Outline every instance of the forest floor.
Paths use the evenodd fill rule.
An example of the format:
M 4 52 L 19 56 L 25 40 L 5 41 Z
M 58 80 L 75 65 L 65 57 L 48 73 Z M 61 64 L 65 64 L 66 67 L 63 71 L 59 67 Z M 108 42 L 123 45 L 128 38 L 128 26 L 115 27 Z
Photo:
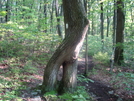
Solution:
M 96 78 L 91 79 L 93 78 L 89 78 L 95 82 L 89 82 L 91 81 L 85 82 L 78 82 L 79 85 L 84 86 L 85 86 L 89 94 L 92 95 L 93 99 L 96 101 L 117 101 L 118 97 L 115 95 L 114 95 L 113 91 L 114 93 L 114 89 L 110 87 L 107 86 L 107 85 L 100 82 L 96 80 L 94 79 Z M 84 59 L 80 59 L 78 66 L 78 75 L 81 74 L 83 74 L 85 70 L 85 64 Z M 89 66 L 88 70 L 91 71 L 93 68 L 95 64 L 93 62 L 92 57 L 90 57 L 88 63 L 88 68 Z
M 86 90 L 93 99 L 95 101 L 134 101 L 133 96 L 134 98 L 134 95 L 129 95 L 121 93 L 117 95 L 117 90 L 110 85 L 108 80 L 104 82 L 103 79 L 104 77 L 100 75 L 99 76 L 99 80 L 97 74 L 94 75 L 88 77 L 94 82 L 87 81 L 89 82 L 82 82 L 78 81 L 78 85 L 87 87 L 86 88 Z M 23 90 L 22 88 L 20 96 L 24 101 L 44 101 L 46 100 L 41 97 L 40 96 L 40 90 L 35 90 L 35 86 L 36 88 L 40 83 L 40 85 L 42 84 L 44 67 L 40 66 L 38 66 L 38 73 L 34 74 L 24 73 L 26 75 L 32 76 L 32 78 L 29 78 L 22 81 L 27 83 L 24 84 L 26 85 L 26 89 Z M 78 75 L 80 75 L 84 73 L 85 69 L 85 64 L 84 59 L 79 59 L 78 66 Z M 0 64 L 0 68 L 1 74 L 8 73 L 6 72 L 10 71 L 7 65 L 5 64 Z M 89 57 L 88 68 L 89 66 L 89 71 L 92 71 L 96 64 L 94 63 L 92 57 Z M 9 80 L 11 79 L 8 77 L 6 78 L 0 75 L 0 79 L 1 78 Z M 2 93 L 0 93 L 0 94 L 4 94 L 6 91 Z M 13 100 L 11 101 L 15 101 L 17 100 Z M 100 80 L 101 78 L 102 80 L 102 81 Z
M 119 82 L 121 86 L 119 87 L 114 87 L 113 83 L 109 83 L 112 81 L 111 77 L 112 79 L 111 75 L 115 74 L 117 75 L 117 73 L 122 72 L 133 72 L 134 74 L 134 70 L 130 69 L 124 69 L 122 66 L 122 70 L 119 71 L 117 68 L 113 69 L 113 74 L 110 71 L 109 66 L 106 66 L 100 63 L 94 62 L 93 61 L 92 57 L 89 57 L 88 60 L 89 60 L 88 63 L 88 69 L 90 73 L 88 77 L 90 79 L 95 82 L 79 82 L 80 85 L 85 86 L 89 94 L 92 95 L 93 99 L 96 101 L 134 101 L 134 93 L 133 91 L 131 95 L 130 92 L 126 90 L 124 90 L 125 86 L 126 85 L 121 85 L 122 80 L 119 80 L 124 78 L 120 78 L 115 85 L 119 85 Z M 83 74 L 85 70 L 85 59 L 81 59 L 79 60 L 78 69 L 78 75 L 81 74 Z M 98 69 L 99 70 L 94 71 L 94 69 Z M 130 86 L 130 89 L 133 89 L 134 85 L 132 88 Z M 134 83 L 134 82 L 132 82 L 132 86 Z M 99 66 L 99 69 L 98 68 Z

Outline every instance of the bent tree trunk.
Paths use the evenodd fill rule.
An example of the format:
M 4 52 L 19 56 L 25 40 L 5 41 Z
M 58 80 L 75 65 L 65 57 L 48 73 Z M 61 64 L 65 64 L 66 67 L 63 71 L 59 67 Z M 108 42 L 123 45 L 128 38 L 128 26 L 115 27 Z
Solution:
M 84 40 L 88 27 L 88 23 L 89 23 L 86 17 L 85 16 L 84 8 L 80 0 L 63 0 L 64 17 L 65 29 L 66 36 L 62 43 L 61 44 L 57 49 L 49 61 L 45 69 L 43 79 L 42 89 L 42 93 L 53 90 L 57 90 L 61 93 L 63 93 L 67 91 L 69 91 L 71 92 L 75 87 L 77 83 L 76 84 L 77 66 L 77 59 L 79 52 Z M 60 80 L 60 85 L 57 84 L 57 77 L 58 71 L 61 65 L 63 66 L 63 76 L 61 82 Z

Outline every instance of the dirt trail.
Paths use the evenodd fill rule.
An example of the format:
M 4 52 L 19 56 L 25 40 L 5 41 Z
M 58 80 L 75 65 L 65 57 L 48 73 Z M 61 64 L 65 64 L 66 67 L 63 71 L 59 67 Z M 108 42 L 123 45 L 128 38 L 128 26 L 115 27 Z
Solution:
M 94 100 L 97 101 L 117 101 L 118 97 L 113 94 L 114 93 L 114 89 L 107 86 L 95 80 L 94 81 L 93 79 L 94 83 L 89 81 L 88 83 L 84 82 L 78 82 L 79 85 L 85 86 L 87 90 L 90 95 L 93 95 Z M 78 74 L 83 74 L 85 70 L 85 64 L 84 59 L 82 59 L 79 61 L 78 68 Z M 88 64 L 89 70 L 92 70 L 94 66 L 92 59 L 92 57 L 89 57 L 89 61 Z

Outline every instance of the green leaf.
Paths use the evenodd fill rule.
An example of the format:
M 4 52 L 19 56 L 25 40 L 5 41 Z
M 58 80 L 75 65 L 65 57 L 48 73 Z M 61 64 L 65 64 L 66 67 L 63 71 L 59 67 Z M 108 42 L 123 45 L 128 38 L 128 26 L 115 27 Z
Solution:
M 0 16 L 6 16 L 7 12 L 5 11 L 0 11 Z

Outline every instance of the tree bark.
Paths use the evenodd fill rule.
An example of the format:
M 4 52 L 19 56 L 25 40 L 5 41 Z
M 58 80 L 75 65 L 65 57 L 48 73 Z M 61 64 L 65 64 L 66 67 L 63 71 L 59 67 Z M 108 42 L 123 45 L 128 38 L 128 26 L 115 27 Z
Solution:
M 46 27 L 47 24 L 47 0 L 44 0 L 44 15 L 46 20 L 45 24 L 46 28 L 45 28 L 44 32 L 47 33 L 48 29 L 47 31 L 47 25 Z
M 94 21 L 94 15 L 92 11 L 92 23 L 91 27 L 92 25 L 91 35 L 95 35 L 95 29 L 94 24 L 95 26 Z
M 58 2 L 58 0 L 55 0 L 55 7 L 56 11 L 54 12 L 56 12 L 57 22 L 57 30 L 59 37 L 63 38 L 62 37 L 62 29 L 60 23 L 61 22 L 59 17 L 60 17 L 62 12 L 61 12 L 62 10 L 62 5 L 60 10 L 59 7 L 60 9 Z
M 2 11 L 2 5 L 3 7 L 2 1 L 0 1 L 0 8 Z M 1 16 L 0 19 L 0 23 L 2 23 L 3 18 Z
M 8 22 L 9 21 L 9 17 L 10 13 L 9 14 L 10 10 L 9 7 L 10 3 L 9 5 L 9 0 L 7 0 L 6 5 L 6 11 L 7 13 L 5 17 L 5 22 Z
M 109 35 L 109 31 L 110 23 L 109 10 L 108 8 L 107 11 L 107 32 L 106 36 L 108 37 Z M 107 6 L 109 7 L 110 6 L 108 1 Z M 111 11 L 111 6 L 110 8 L 110 13 Z
M 52 3 L 52 4 L 50 8 L 52 9 L 49 9 L 50 15 L 50 20 L 51 18 L 50 23 L 51 24 L 50 27 L 51 27 L 50 30 L 51 33 L 55 33 L 53 30 L 53 26 L 54 28 L 53 23 L 54 12 L 55 6 L 55 0 L 53 0 Z
M 57 49 L 49 61 L 45 69 L 43 79 L 42 89 L 42 93 L 44 93 L 48 91 L 55 90 L 56 90 L 57 87 L 60 93 L 63 93 L 69 91 L 71 92 L 76 86 L 77 82 L 76 78 L 77 72 L 77 60 L 81 46 L 82 46 L 86 33 L 88 28 L 88 24 L 89 22 L 86 17 L 84 10 L 84 8 L 80 0 L 63 0 L 64 17 L 65 29 L 66 36 L 62 43 L 61 44 Z M 61 65 L 63 65 L 63 76 L 61 81 L 60 82 L 60 86 L 58 86 L 57 81 L 57 77 L 58 71 Z
M 85 40 L 86 38 L 85 49 L 85 70 L 84 74 L 87 78 L 88 74 L 88 34 L 87 32 L 86 36 Z M 88 8 L 87 4 L 87 0 L 82 1 L 84 2 L 84 5 L 86 13 L 87 13 L 87 6 Z M 88 29 L 89 29 L 89 28 L 88 27 Z M 89 32 L 89 31 L 88 30 L 88 32 Z
M 125 19 L 124 10 L 123 12 L 124 5 L 122 0 L 118 0 L 117 3 L 117 20 L 116 35 L 116 44 L 115 51 L 114 62 L 119 65 L 121 65 L 124 59 L 123 54 L 123 49 L 124 35 L 124 27 Z
M 104 24 L 103 11 L 103 2 L 100 3 L 101 7 L 101 13 L 100 17 L 101 23 L 101 30 L 100 28 L 101 32 L 101 38 L 102 46 L 102 50 L 103 52 L 104 44 L 104 27 L 103 22 Z
M 115 45 L 116 35 L 115 37 L 116 33 L 116 29 L 117 19 L 117 11 L 116 6 L 117 8 L 116 1 L 117 0 L 114 0 L 114 10 L 113 23 L 113 47 Z
M 131 32 L 133 32 L 134 19 L 133 9 L 132 8 L 130 9 L 131 15 Z M 134 3 L 132 3 L 133 4 L 134 6 Z
M 110 71 L 113 72 L 114 67 L 114 63 L 115 49 L 115 45 L 116 35 L 115 37 L 116 33 L 116 29 L 117 17 L 117 13 L 116 4 L 116 0 L 114 0 L 114 10 L 113 14 L 114 12 L 113 19 L 113 36 L 112 34 L 113 42 L 112 53 L 110 61 Z

